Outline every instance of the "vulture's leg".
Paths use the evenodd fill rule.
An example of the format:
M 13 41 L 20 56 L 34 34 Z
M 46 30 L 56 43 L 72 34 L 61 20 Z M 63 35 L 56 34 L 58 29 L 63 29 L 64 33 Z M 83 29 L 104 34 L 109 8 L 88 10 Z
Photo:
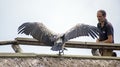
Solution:
M 64 48 L 63 50 L 59 50 L 59 56 L 64 55 Z
M 61 57 L 62 53 L 64 56 L 64 50 L 68 50 L 65 48 L 61 49 L 63 50 L 59 50 L 59 54 Z

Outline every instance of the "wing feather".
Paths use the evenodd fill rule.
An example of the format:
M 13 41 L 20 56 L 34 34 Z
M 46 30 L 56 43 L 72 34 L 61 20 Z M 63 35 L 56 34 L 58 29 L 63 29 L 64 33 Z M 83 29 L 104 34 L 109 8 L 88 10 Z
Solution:
M 66 32 L 64 36 L 66 38 L 63 40 L 67 41 L 74 38 L 81 36 L 91 36 L 93 38 L 97 38 L 97 35 L 98 37 L 100 32 L 99 29 L 96 27 L 91 25 L 83 24 L 78 24 Z
M 22 33 L 20 34 L 25 33 L 23 34 L 34 36 L 32 37 L 40 41 L 45 42 L 49 42 L 50 41 L 50 37 L 54 35 L 55 34 L 48 29 L 47 30 L 47 26 L 46 28 L 42 23 L 34 22 L 35 23 L 25 22 L 27 23 L 23 23 L 20 27 L 19 25 L 18 32 L 18 34 Z

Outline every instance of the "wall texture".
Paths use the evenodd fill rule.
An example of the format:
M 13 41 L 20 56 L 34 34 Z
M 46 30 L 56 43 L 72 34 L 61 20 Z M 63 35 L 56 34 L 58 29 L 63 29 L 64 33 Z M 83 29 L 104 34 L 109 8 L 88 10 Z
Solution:
M 73 58 L 60 58 L 46 57 L 37 57 L 31 58 L 33 57 L 29 58 L 31 57 L 27 58 L 0 58 L 0 67 L 120 67 L 120 60 L 97 60 L 93 59 L 95 60 L 91 59 L 79 59 L 75 58 L 77 59 Z

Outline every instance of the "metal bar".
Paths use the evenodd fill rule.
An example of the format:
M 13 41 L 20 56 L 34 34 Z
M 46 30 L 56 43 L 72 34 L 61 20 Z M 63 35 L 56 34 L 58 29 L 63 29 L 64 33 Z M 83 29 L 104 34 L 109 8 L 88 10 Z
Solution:
M 0 45 L 5 45 L 14 44 L 18 42 L 16 41 L 0 41 Z
M 73 41 L 69 41 L 65 43 L 65 47 L 79 48 L 85 48 L 90 49 L 94 48 L 101 49 L 102 48 L 103 49 L 107 49 L 120 50 L 120 44 L 116 44 L 104 43 L 99 43 L 91 42 L 87 42 Z M 34 45 L 41 46 L 48 46 L 44 44 L 44 43 L 32 38 L 22 38 L 18 37 L 17 39 L 16 37 L 14 41 L 0 41 L 0 45 L 7 45 L 11 44 L 16 45 L 16 44 L 21 45 L 32 45 L 36 46 Z
M 11 45 L 11 46 L 16 53 L 22 53 L 23 51 L 18 44 L 15 44 Z
M 99 43 L 91 42 L 87 42 L 73 41 L 69 41 L 65 43 L 65 47 L 79 48 L 85 48 L 90 49 L 94 48 L 103 49 L 107 49 L 120 50 L 120 44 L 116 44 L 104 43 Z M 25 45 L 31 45 L 29 44 L 33 45 L 44 46 L 48 46 L 44 44 L 45 43 L 40 42 L 35 39 L 29 38 L 22 38 L 18 37 L 17 39 L 16 37 L 16 41 L 20 44 Z
M 91 49 L 92 48 L 105 49 L 109 49 L 120 50 L 120 44 L 116 44 L 104 43 L 99 43 L 91 42 L 87 42 L 73 41 L 69 41 L 65 43 L 66 45 L 64 46 L 68 47 L 81 48 L 87 48 Z

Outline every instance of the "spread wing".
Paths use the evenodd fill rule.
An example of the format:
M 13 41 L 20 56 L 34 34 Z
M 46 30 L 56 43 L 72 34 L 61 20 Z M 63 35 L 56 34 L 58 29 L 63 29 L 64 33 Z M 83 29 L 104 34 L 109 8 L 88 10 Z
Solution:
M 25 22 L 27 23 L 23 23 L 20 27 L 19 25 L 18 32 L 18 34 L 22 33 L 21 34 L 23 33 L 27 35 L 30 35 L 34 38 L 42 42 L 49 42 L 50 41 L 50 37 L 53 36 L 54 32 L 53 34 L 48 28 L 47 30 L 47 26 L 46 28 L 42 23 L 34 22 L 35 23 Z
M 99 29 L 97 27 L 89 25 L 83 24 L 78 24 L 66 32 L 64 36 L 65 38 L 65 42 L 71 39 L 81 36 L 91 36 L 93 38 L 97 38 L 97 35 L 98 37 L 100 32 Z

